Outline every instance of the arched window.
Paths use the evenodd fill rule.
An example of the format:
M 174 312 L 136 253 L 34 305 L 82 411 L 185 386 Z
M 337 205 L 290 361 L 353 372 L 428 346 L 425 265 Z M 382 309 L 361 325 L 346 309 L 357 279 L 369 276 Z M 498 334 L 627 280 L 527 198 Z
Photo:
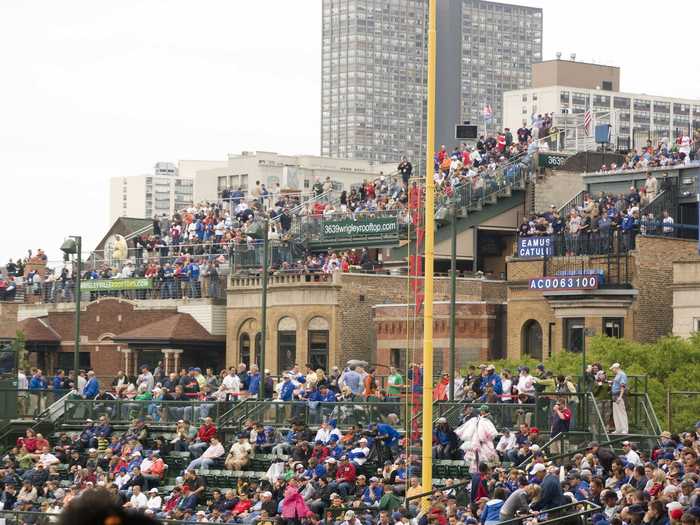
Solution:
M 251 346 L 250 337 L 248 333 L 244 332 L 239 335 L 239 363 L 245 363 L 248 368 L 250 367 L 251 350 Z
M 310 320 L 308 327 L 308 361 L 314 370 L 321 368 L 327 373 L 328 371 L 329 349 L 329 325 L 326 319 L 321 317 L 315 317 Z
M 286 370 L 291 369 L 296 361 L 296 334 L 297 324 L 295 319 L 291 317 L 283 317 L 278 323 L 277 329 L 278 343 L 278 372 L 281 373 Z
M 522 353 L 534 359 L 541 360 L 543 356 L 542 343 L 542 329 L 540 324 L 535 320 L 529 320 L 523 325 L 521 333 Z

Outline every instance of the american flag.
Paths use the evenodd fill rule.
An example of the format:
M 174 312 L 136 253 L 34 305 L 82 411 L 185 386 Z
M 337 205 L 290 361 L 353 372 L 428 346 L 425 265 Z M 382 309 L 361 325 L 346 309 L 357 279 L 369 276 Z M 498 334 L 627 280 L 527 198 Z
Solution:
M 484 120 L 491 120 L 493 116 L 493 113 L 492 108 L 490 104 L 485 104 L 483 110 L 483 114 Z
M 590 131 L 592 118 L 591 110 L 587 110 L 584 114 L 584 130 L 586 135 L 590 135 Z

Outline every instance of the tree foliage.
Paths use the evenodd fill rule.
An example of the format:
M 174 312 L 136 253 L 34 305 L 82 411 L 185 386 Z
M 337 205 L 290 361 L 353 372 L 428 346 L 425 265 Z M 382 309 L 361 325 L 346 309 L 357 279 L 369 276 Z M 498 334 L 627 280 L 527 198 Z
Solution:
M 606 370 L 613 362 L 619 362 L 629 376 L 646 376 L 646 388 L 657 416 L 663 428 L 668 428 L 667 413 L 667 391 L 676 392 L 686 391 L 698 393 L 694 395 L 675 395 L 671 397 L 672 426 L 674 431 L 689 430 L 700 418 L 700 334 L 695 334 L 688 339 L 683 339 L 676 337 L 664 337 L 653 343 L 643 343 L 601 336 L 592 338 L 588 348 L 586 358 L 588 363 L 599 362 Z M 580 375 L 582 370 L 582 355 L 563 351 L 544 362 L 547 368 L 553 372 L 574 377 Z M 519 365 L 528 365 L 532 371 L 538 362 L 528 358 L 516 361 L 504 360 L 495 363 L 498 369 L 507 368 L 514 372 Z M 638 387 L 643 388 L 641 380 Z

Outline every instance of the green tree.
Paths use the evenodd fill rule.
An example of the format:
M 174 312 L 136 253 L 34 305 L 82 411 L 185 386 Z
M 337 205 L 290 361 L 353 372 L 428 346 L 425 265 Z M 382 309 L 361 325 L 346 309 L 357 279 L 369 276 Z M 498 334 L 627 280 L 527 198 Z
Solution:
M 601 336 L 592 338 L 587 349 L 587 363 L 600 362 L 606 370 L 613 362 L 619 362 L 628 375 L 646 376 L 647 391 L 654 410 L 663 428 L 668 428 L 666 399 L 668 391 L 700 391 L 700 334 L 696 334 L 686 340 L 675 337 L 664 337 L 653 343 L 643 343 Z M 673 416 L 673 430 L 689 430 L 700 417 L 700 393 L 693 396 L 674 396 L 671 408 Z M 573 377 L 580 375 L 582 366 L 582 355 L 563 351 L 544 362 L 548 370 Z M 494 362 L 498 369 L 507 368 L 513 371 L 520 365 L 527 364 L 532 371 L 538 362 L 528 358 L 519 361 L 505 360 Z

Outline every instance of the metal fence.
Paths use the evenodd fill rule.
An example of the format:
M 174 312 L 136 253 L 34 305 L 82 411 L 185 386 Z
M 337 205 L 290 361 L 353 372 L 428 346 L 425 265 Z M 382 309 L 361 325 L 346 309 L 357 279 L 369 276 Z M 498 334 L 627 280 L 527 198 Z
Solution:
M 175 401 L 123 399 L 111 400 L 87 400 L 77 399 L 65 401 L 64 423 L 83 423 L 87 418 L 95 420 L 101 416 L 107 416 L 113 424 L 131 423 L 135 418 L 147 418 L 156 423 L 173 423 L 181 419 L 192 422 L 201 420 L 208 416 L 216 420 L 231 409 L 236 401 L 201 401 L 197 400 Z
M 691 431 L 694 425 L 698 420 L 698 414 L 700 414 L 700 391 L 672 391 L 668 390 L 666 400 L 666 421 L 669 432 L 676 432 Z
M 153 278 L 135 278 L 141 280 L 148 286 L 140 289 L 119 289 L 119 279 L 91 279 L 87 282 L 102 281 L 106 285 L 104 290 L 85 290 L 85 280 L 81 289 L 81 301 L 94 301 L 102 298 L 111 297 L 131 300 L 135 300 L 199 298 L 225 299 L 228 286 L 228 280 L 227 275 L 204 275 L 196 280 L 185 277 Z M 61 280 L 34 281 L 33 282 L 19 281 L 16 290 L 11 296 L 6 295 L 2 300 L 26 303 L 71 303 L 75 301 L 75 281 L 71 279 Z M 109 289 L 113 284 L 115 289 Z

